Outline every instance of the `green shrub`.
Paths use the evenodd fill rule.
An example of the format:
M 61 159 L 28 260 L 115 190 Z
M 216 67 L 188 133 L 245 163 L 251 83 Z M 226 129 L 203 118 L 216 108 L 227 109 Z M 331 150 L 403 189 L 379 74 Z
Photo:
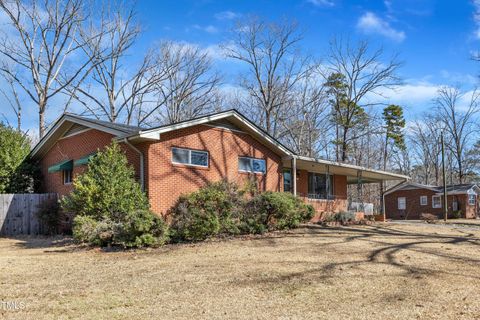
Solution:
M 346 224 L 348 222 L 355 221 L 355 213 L 351 212 L 342 211 L 335 214 L 335 221 L 338 221 L 342 223 L 342 224 Z
M 114 143 L 103 151 L 98 152 L 96 156 L 91 159 L 88 165 L 88 170 L 74 180 L 74 191 L 68 196 L 63 199 L 62 206 L 65 210 L 73 212 L 79 215 L 91 216 L 98 220 L 104 219 L 121 220 L 125 214 L 138 210 L 148 210 L 149 206 L 148 199 L 142 191 L 139 184 L 135 181 L 133 168 L 128 163 L 126 156 L 121 150 L 117 143 Z
M 139 210 L 128 214 L 123 222 L 116 222 L 109 219 L 104 219 L 99 221 L 89 216 L 76 216 L 74 220 L 73 235 L 77 241 L 98 246 L 120 246 L 126 248 L 163 245 L 168 239 L 168 230 L 166 224 L 162 218 L 157 217 L 148 210 Z
M 126 247 L 137 247 L 159 245 L 164 243 L 168 237 L 167 227 L 163 219 L 155 216 L 149 209 L 149 204 L 147 198 L 134 178 L 134 171 L 129 165 L 126 157 L 117 144 L 113 144 L 100 152 L 89 162 L 87 171 L 74 180 L 74 191 L 62 201 L 63 208 L 76 214 L 74 221 L 73 232 L 74 238 L 78 241 L 100 246 L 112 245 Z
M 224 181 L 210 184 L 190 194 L 181 196 L 173 207 L 169 211 L 168 215 L 171 216 L 172 221 L 170 226 L 172 239 L 176 241 L 199 241 L 220 234 L 234 234 L 238 233 L 238 211 L 242 206 L 242 193 L 238 191 L 238 187 L 235 184 Z
M 278 230 L 298 227 L 300 223 L 310 220 L 314 214 L 314 210 L 312 206 L 306 204 L 300 199 L 289 193 L 275 192 L 263 192 L 250 199 L 246 205 L 241 220 L 241 224 L 240 228 L 243 233 L 261 233 L 267 230 Z

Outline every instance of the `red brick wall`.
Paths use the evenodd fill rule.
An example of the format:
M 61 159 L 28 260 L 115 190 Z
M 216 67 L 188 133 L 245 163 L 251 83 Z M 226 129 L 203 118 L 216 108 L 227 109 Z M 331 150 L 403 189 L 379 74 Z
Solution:
M 194 191 L 209 182 L 218 181 L 225 178 L 242 185 L 250 178 L 255 178 L 260 190 L 283 191 L 283 185 L 281 158 L 269 149 L 247 134 L 203 125 L 192 127 L 163 134 L 159 142 L 140 143 L 135 146 L 144 152 L 145 164 L 145 186 L 150 202 L 152 210 L 159 214 L 163 214 L 173 205 L 180 195 Z M 62 172 L 48 173 L 48 167 L 65 160 L 76 160 L 103 148 L 111 143 L 114 136 L 104 132 L 92 129 L 67 138 L 58 140 L 41 161 L 41 168 L 44 179 L 43 192 L 54 192 L 64 195 L 72 191 L 73 185 L 63 185 Z M 347 182 L 345 176 L 334 176 L 334 190 L 335 200 L 321 200 L 309 201 L 319 213 L 314 220 L 319 218 L 324 212 L 336 212 L 347 209 Z M 178 147 L 202 150 L 207 150 L 209 154 L 209 167 L 205 168 L 171 164 L 171 147 Z M 258 174 L 246 174 L 238 171 L 238 156 L 247 156 L 266 160 L 267 171 L 266 175 Z M 299 194 L 305 196 L 308 192 L 308 172 L 300 169 L 297 188 Z M 140 160 L 138 154 L 121 142 L 122 147 L 138 175 Z M 74 176 L 83 172 L 87 166 L 74 167 Z
M 399 190 L 385 196 L 385 210 L 387 219 L 419 219 L 422 212 L 436 215 L 443 218 L 443 196 L 442 199 L 442 208 L 432 208 L 432 196 L 436 194 L 434 191 L 426 189 L 415 189 L 411 190 Z M 447 195 L 448 212 L 452 213 L 452 205 L 455 199 L 458 203 L 458 209 L 461 210 L 464 218 L 475 218 L 475 206 L 468 205 L 468 200 L 467 195 Z M 406 210 L 398 210 L 398 197 L 406 197 Z M 427 196 L 427 205 L 420 205 L 420 196 Z
M 192 192 L 208 183 L 225 179 L 236 182 L 241 185 L 250 177 L 255 177 L 260 190 L 281 191 L 283 187 L 281 165 L 281 158 L 269 149 L 247 134 L 203 125 L 199 125 L 167 133 L 161 135 L 161 141 L 152 143 L 146 149 L 146 167 L 148 171 L 146 186 L 152 210 L 157 213 L 164 214 L 175 202 L 181 194 Z M 200 150 L 205 150 L 209 152 L 209 167 L 205 168 L 172 164 L 172 147 L 179 147 Z M 254 175 L 238 172 L 238 156 L 247 156 L 266 160 L 267 171 L 265 175 L 261 174 Z
M 59 139 L 41 160 L 40 163 L 41 172 L 43 177 L 42 192 L 54 192 L 64 196 L 73 190 L 73 184 L 64 185 L 62 172 L 48 173 L 48 167 L 66 160 L 77 160 L 109 145 L 114 137 L 112 134 L 92 129 L 66 138 Z M 125 152 L 129 161 L 134 167 L 137 173 L 139 172 L 139 155 L 122 143 L 119 144 Z M 81 173 L 86 169 L 86 165 L 74 167 L 73 171 L 74 177 Z
M 347 176 L 333 175 L 333 190 L 334 200 L 312 199 L 307 199 L 308 191 L 308 171 L 304 170 L 299 170 L 297 176 L 297 192 L 299 196 L 303 197 L 306 202 L 310 204 L 315 208 L 316 214 L 312 220 L 314 222 L 321 220 L 327 214 L 334 213 L 332 212 L 346 211 L 348 203 L 347 198 Z

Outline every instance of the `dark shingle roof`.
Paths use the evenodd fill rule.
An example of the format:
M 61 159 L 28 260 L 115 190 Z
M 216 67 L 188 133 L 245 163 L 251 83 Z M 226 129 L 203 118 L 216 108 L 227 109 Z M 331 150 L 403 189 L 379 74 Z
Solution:
M 447 192 L 465 192 L 469 190 L 477 184 L 459 184 L 457 185 L 447 185 Z M 443 190 L 443 186 L 438 186 L 440 187 L 437 187 L 439 192 L 442 192 Z
M 121 131 L 127 134 L 132 134 L 144 129 L 146 128 L 141 127 L 123 124 L 117 123 L 113 123 L 109 121 L 94 119 L 82 116 L 76 114 L 66 113 L 66 115 L 73 117 L 96 124 L 116 130 Z

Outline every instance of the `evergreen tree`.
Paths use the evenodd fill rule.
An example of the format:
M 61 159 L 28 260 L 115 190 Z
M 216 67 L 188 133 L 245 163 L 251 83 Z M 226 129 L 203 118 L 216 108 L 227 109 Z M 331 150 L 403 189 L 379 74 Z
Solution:
M 368 116 L 365 111 L 364 108 L 349 100 L 347 92 L 348 88 L 344 74 L 338 73 L 332 73 L 329 76 L 325 85 L 328 89 L 327 92 L 330 97 L 329 101 L 332 106 L 332 120 L 336 129 L 336 139 L 334 143 L 336 144 L 336 160 L 344 162 L 347 160 L 347 153 L 351 143 L 356 138 L 350 136 L 350 131 L 359 126 L 366 123 Z
M 28 163 L 27 158 L 30 151 L 30 142 L 27 136 L 23 133 L 10 127 L 0 123 L 0 193 L 15 193 L 34 192 L 34 182 L 39 181 L 35 179 L 37 170 L 36 166 Z
M 389 145 L 400 150 L 405 150 L 406 147 L 404 133 L 403 131 L 405 127 L 405 121 L 403 113 L 403 108 L 398 105 L 390 105 L 385 107 L 383 111 L 383 117 L 385 125 L 385 141 L 384 150 L 383 169 L 386 170 L 387 163 L 388 159 L 388 151 Z
M 63 204 L 64 208 L 79 215 L 90 216 L 98 220 L 109 219 L 115 221 L 122 220 L 125 215 L 131 212 L 149 209 L 148 199 L 141 190 L 140 185 L 134 180 L 134 171 L 118 144 L 114 143 L 103 151 L 98 152 L 89 162 L 87 171 L 74 179 L 74 190 L 69 196 L 65 198 Z

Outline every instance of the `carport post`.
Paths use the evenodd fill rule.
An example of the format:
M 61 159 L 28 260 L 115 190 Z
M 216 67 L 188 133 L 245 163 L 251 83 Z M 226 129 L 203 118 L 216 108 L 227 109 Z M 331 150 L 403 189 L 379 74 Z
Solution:
M 385 207 L 386 209 L 385 202 L 385 193 L 382 187 L 382 195 L 381 193 L 382 201 L 382 206 L 383 220 L 385 223 L 386 219 L 386 211 Z M 383 186 L 383 181 L 381 183 Z
M 445 160 L 445 152 L 444 135 L 442 131 L 441 136 L 441 145 L 442 161 L 442 165 L 443 185 L 443 201 L 444 219 L 445 223 L 447 221 L 448 213 L 447 185 L 446 177 Z
M 365 211 L 364 208 L 363 189 L 362 171 L 358 169 L 357 174 L 357 192 L 358 202 L 361 203 L 361 210 Z
M 292 175 L 293 191 L 293 195 L 296 196 L 297 194 L 297 176 L 296 178 L 297 168 L 296 158 L 297 157 L 293 156 L 292 161 Z

